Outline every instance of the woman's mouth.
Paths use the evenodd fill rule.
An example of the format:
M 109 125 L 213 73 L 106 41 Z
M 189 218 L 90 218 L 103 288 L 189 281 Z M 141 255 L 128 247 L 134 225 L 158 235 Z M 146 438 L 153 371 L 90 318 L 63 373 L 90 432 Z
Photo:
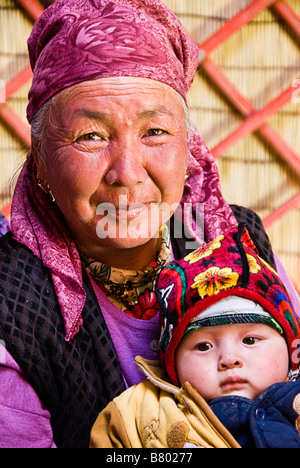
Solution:
M 141 216 L 147 209 L 148 211 L 148 204 L 142 204 L 138 203 L 140 204 L 133 204 L 125 206 L 120 206 L 117 208 L 115 208 L 115 211 L 116 217 L 120 219 L 131 220 Z
M 144 215 L 147 210 L 148 212 L 151 203 L 120 203 L 113 204 L 115 203 L 110 203 L 104 202 L 106 203 L 100 203 L 97 207 L 97 215 L 107 216 L 112 219 L 116 220 L 125 221 L 130 221 L 140 217 Z

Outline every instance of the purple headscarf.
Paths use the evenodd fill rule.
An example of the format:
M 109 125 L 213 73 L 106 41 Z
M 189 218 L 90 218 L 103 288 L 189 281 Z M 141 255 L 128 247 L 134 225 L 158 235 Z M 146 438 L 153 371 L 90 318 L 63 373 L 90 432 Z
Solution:
M 47 9 L 36 23 L 28 42 L 30 59 L 33 71 L 33 80 L 27 112 L 29 122 L 44 103 L 61 90 L 84 81 L 106 77 L 127 76 L 149 78 L 169 85 L 185 99 L 194 77 L 198 63 L 198 49 L 186 32 L 177 18 L 160 0 L 59 0 Z M 12 229 L 15 239 L 30 248 L 50 271 L 64 320 L 67 340 L 73 339 L 81 323 L 81 314 L 85 301 L 85 294 L 82 283 L 82 274 L 79 254 L 58 209 L 37 186 L 35 164 L 30 151 L 17 184 L 12 205 Z M 236 225 L 236 221 L 230 208 L 222 197 L 218 172 L 214 159 L 195 127 L 189 142 L 189 171 L 181 204 L 185 225 L 200 245 L 212 240 Z M 198 203 L 204 207 L 204 233 L 198 230 L 192 212 L 196 211 Z
M 65 88 L 84 81 L 98 78 L 122 76 L 143 77 L 160 81 L 172 87 L 185 98 L 194 77 L 199 60 L 199 50 L 186 33 L 176 16 L 159 0 L 59 0 L 46 10 L 36 23 L 28 42 L 31 66 L 34 72 L 33 83 L 29 95 L 27 114 L 29 122 L 40 106 L 55 94 Z

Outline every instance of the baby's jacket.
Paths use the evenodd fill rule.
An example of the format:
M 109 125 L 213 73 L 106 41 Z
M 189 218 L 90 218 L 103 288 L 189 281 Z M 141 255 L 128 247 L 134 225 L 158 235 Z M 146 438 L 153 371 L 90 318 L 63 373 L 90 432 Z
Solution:
M 239 448 L 243 447 L 264 448 L 280 447 L 285 448 L 300 448 L 300 381 L 272 385 L 255 402 L 241 397 L 224 397 L 207 403 L 195 389 L 188 382 L 179 388 L 168 382 L 159 362 L 148 361 L 138 356 L 135 361 L 139 368 L 146 376 L 146 380 L 128 389 L 110 403 L 99 415 L 92 429 L 90 447 L 95 448 Z
M 300 380 L 293 382 L 289 382 L 274 384 L 267 389 L 254 401 L 238 396 L 226 396 L 215 400 L 209 403 L 210 406 L 219 419 L 236 439 L 243 448 L 300 448 Z

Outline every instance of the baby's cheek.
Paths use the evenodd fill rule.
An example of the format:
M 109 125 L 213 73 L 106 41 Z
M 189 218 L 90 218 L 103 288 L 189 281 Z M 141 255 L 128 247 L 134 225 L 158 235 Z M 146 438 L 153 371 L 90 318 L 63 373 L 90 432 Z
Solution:
M 274 356 L 269 358 L 261 368 L 259 372 L 259 376 L 258 376 L 261 380 L 261 384 L 265 383 L 265 388 L 266 388 L 276 383 L 284 382 L 288 376 L 289 370 L 289 360 L 287 356 L 287 358 L 283 355 L 278 355 L 278 357 Z

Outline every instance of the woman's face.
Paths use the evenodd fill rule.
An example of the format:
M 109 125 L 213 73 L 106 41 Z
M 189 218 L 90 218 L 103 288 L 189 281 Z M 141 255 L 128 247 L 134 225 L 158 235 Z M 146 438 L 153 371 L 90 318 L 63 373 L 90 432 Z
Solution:
M 183 104 L 177 93 L 167 85 L 148 79 L 127 77 L 102 79 L 79 84 L 65 90 L 58 94 L 50 111 L 49 122 L 40 155 L 35 156 L 39 178 L 47 181 L 77 245 L 81 250 L 99 260 L 109 262 L 108 256 L 122 250 L 143 248 L 147 245 L 156 245 L 155 237 L 160 227 L 172 215 L 182 196 L 187 162 L 187 132 Z

